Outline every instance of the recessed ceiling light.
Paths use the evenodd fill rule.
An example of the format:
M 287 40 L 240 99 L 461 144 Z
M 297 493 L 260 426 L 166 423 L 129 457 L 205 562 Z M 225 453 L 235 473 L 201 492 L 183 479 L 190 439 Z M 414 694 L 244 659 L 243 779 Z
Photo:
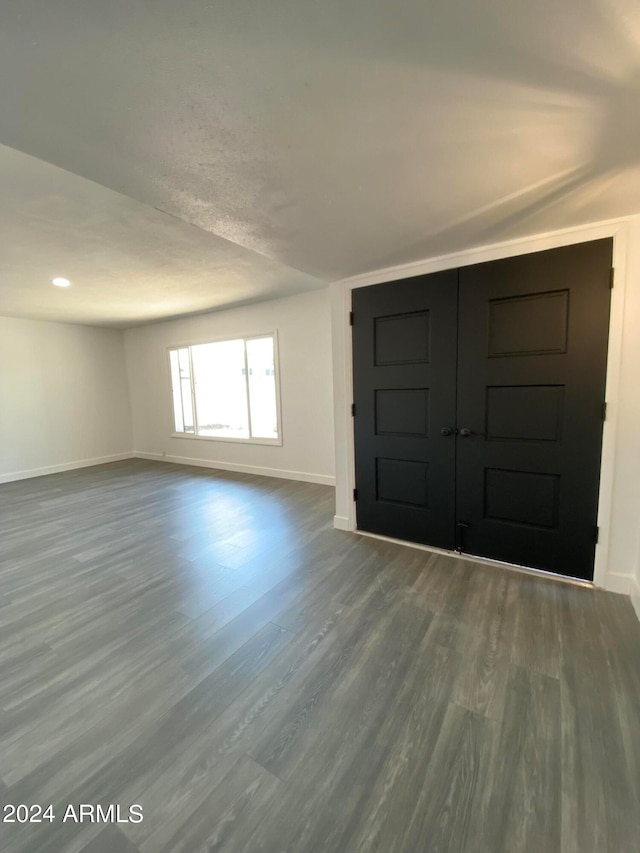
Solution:
M 66 287 L 70 286 L 71 282 L 67 278 L 61 277 L 56 277 L 52 279 L 52 284 L 59 287 Z

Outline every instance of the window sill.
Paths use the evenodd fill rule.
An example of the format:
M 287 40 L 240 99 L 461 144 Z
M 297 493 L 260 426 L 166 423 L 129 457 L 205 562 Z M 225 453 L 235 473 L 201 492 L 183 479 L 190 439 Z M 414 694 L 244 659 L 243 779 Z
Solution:
M 169 437 L 181 439 L 206 441 L 258 445 L 283 446 L 282 438 L 275 439 L 257 438 L 241 438 L 225 437 L 198 435 L 187 433 L 174 433 Z

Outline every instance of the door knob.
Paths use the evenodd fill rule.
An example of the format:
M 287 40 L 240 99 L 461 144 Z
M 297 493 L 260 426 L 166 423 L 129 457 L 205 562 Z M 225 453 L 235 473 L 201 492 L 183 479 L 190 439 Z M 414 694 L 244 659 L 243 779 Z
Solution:
M 446 426 L 441 428 L 440 432 L 443 437 L 448 437 L 454 434 L 454 430 L 452 427 Z
M 471 436 L 472 434 L 472 430 L 467 428 L 464 428 L 460 429 L 459 434 L 462 438 L 467 438 Z

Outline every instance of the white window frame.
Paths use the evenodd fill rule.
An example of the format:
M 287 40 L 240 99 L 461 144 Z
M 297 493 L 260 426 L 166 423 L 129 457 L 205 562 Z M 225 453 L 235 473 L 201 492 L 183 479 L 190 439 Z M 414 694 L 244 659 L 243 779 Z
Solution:
M 169 394 L 170 430 L 170 437 L 181 439 L 246 444 L 279 446 L 283 446 L 280 387 L 279 346 L 277 329 L 259 334 L 240 335 L 192 340 L 188 343 L 180 343 L 172 344 L 166 347 L 166 362 Z M 200 435 L 196 433 L 176 432 L 173 405 L 173 388 L 171 368 L 171 352 L 180 349 L 188 349 L 189 353 L 191 390 L 194 419 L 194 429 L 197 429 L 197 410 L 191 348 L 199 345 L 241 340 L 244 344 L 245 368 L 245 384 L 247 400 L 249 427 L 251 433 L 251 416 L 250 412 L 246 341 L 273 337 L 274 347 L 274 359 L 277 431 L 278 435 L 277 439 L 251 437 L 245 438 Z

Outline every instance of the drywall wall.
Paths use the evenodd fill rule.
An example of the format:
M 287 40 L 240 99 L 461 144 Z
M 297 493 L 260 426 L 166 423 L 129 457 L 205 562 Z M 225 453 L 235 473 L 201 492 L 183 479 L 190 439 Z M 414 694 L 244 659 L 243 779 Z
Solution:
M 615 591 L 631 594 L 640 613 L 640 431 L 640 395 L 637 390 L 640 373 L 640 215 L 608 223 L 597 223 L 587 227 L 542 235 L 525 240 L 474 249 L 464 252 L 351 278 L 331 285 L 332 337 L 336 459 L 336 515 L 333 524 L 342 529 L 355 529 L 356 522 L 352 491 L 354 485 L 352 420 L 349 409 L 352 398 L 351 339 L 348 318 L 352 288 L 412 276 L 605 236 L 613 236 L 616 272 L 612 303 L 611 330 L 607 392 L 608 414 L 604 432 L 602 477 L 599 514 L 600 538 L 596 553 L 595 584 Z
M 609 559 L 611 571 L 622 579 L 627 575 L 631 576 L 628 590 L 623 580 L 619 591 L 629 592 L 640 619 L 640 379 L 640 215 L 628 221 L 628 245 L 625 282 L 624 324 L 621 344 L 620 394 L 616 419 L 616 451 L 615 474 L 612 515 L 611 545 Z
M 329 288 L 308 293 L 225 311 L 135 328 L 125 332 L 125 349 L 132 408 L 134 449 L 137 455 L 173 461 L 332 484 L 334 479 L 333 414 Z M 273 446 L 172 436 L 171 402 L 167 347 L 268 333 L 277 330 L 279 351 L 282 446 Z
M 632 602 L 639 620 L 640 620 L 640 559 L 636 568 L 636 572 L 631 584 L 630 593 Z
M 0 482 L 4 482 L 129 456 L 131 449 L 131 423 L 124 355 L 123 332 L 115 330 L 49 322 L 0 317 Z
M 620 592 L 633 593 L 634 574 L 640 570 L 640 484 L 640 395 L 638 391 L 640 372 L 640 216 L 629 220 L 627 226 L 627 251 L 624 287 L 624 314 L 619 343 L 621 350 L 618 397 L 615 409 L 607 413 L 615 422 L 616 438 L 611 515 L 611 529 L 609 535 L 609 587 Z M 616 287 L 622 283 L 616 273 Z

